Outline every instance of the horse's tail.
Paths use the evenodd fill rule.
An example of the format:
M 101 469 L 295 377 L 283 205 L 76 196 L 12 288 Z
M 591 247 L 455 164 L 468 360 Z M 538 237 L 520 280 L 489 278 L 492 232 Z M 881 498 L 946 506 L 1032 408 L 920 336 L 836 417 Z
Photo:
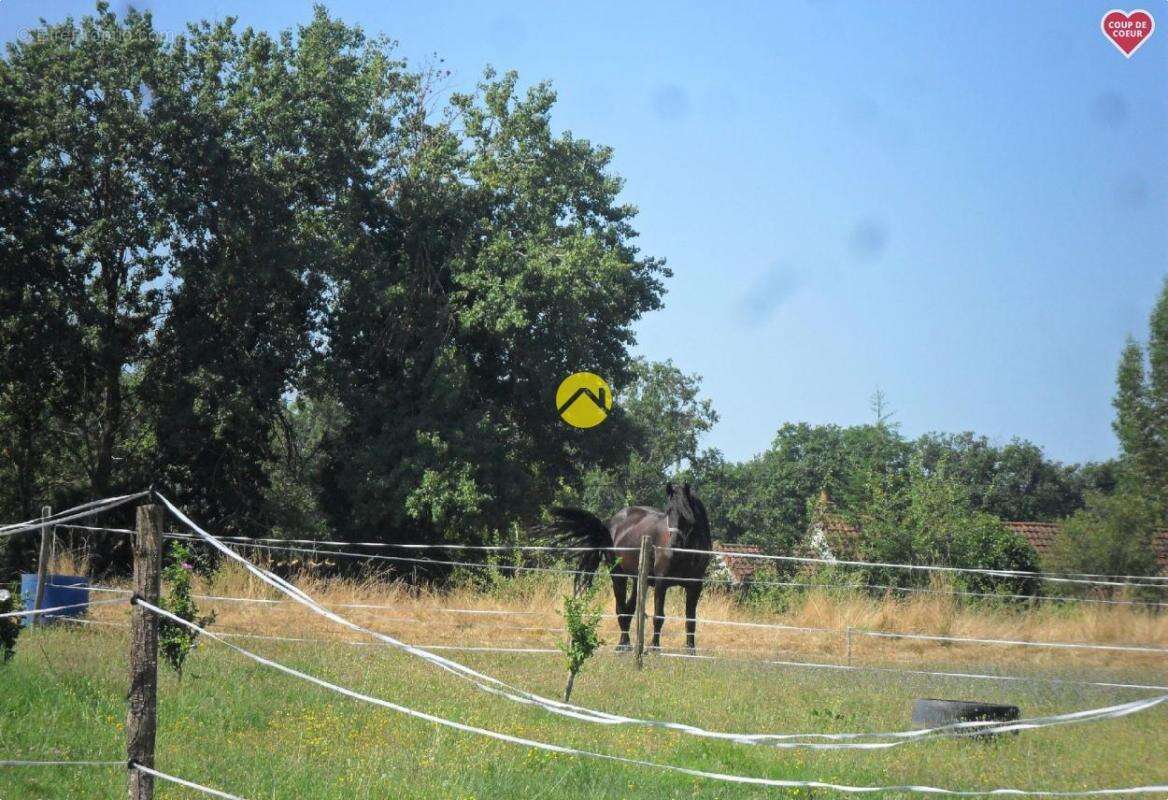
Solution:
M 591 586 L 597 571 L 602 563 L 612 564 L 615 560 L 613 551 L 614 543 L 608 527 L 600 518 L 589 512 L 579 508 L 557 507 L 550 510 L 554 521 L 545 527 L 555 542 L 568 546 L 592 548 L 581 552 L 577 566 L 578 571 L 574 581 L 574 590 L 577 594 Z

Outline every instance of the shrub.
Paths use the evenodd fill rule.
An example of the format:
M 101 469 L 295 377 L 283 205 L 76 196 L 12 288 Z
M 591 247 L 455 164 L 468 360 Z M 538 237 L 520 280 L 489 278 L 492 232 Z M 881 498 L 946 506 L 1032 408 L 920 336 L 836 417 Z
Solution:
M 824 564 L 808 564 L 792 573 L 781 566 L 766 563 L 757 567 L 751 579 L 742 589 L 740 599 L 746 605 L 770 612 L 785 613 L 798 605 L 804 594 L 810 590 L 847 592 L 852 591 L 864 591 L 863 586 L 866 582 L 866 573 L 860 569 Z
M 1154 502 L 1141 494 L 1127 490 L 1111 495 L 1089 493 L 1087 507 L 1077 512 L 1062 523 L 1050 557 L 1050 566 L 1060 571 L 1139 575 L 1155 574 L 1157 565 L 1153 544 L 1154 537 L 1163 520 Z
M 992 515 L 971 509 L 968 487 L 951 475 L 945 459 L 931 469 L 926 469 L 919 457 L 910 464 L 908 483 L 889 491 L 874 488 L 869 508 L 862 517 L 864 536 L 863 557 L 875 561 L 970 568 L 1030 571 L 1037 570 L 1037 555 L 1029 544 Z M 954 577 L 957 584 L 968 591 L 1008 594 L 1033 594 L 1036 587 L 1032 578 L 960 574 Z M 870 575 L 874 583 L 917 587 L 927 581 L 927 572 L 875 568 Z
M 192 595 L 191 587 L 194 568 L 189 550 L 183 543 L 172 543 L 169 563 L 163 571 L 163 578 L 168 588 L 161 607 L 177 616 L 203 629 L 214 622 L 215 613 L 201 616 Z M 181 679 L 185 661 L 195 645 L 198 634 L 189 628 L 167 619 L 162 618 L 159 628 L 159 647 L 166 661 Z
M 567 637 L 559 646 L 565 655 L 569 673 L 564 695 L 564 701 L 569 703 L 576 676 L 584 664 L 603 643 L 599 637 L 598 630 L 602 617 L 602 611 L 595 603 L 600 588 L 603 584 L 605 570 L 602 568 L 590 587 L 578 595 L 565 595 L 562 614 L 564 618 Z

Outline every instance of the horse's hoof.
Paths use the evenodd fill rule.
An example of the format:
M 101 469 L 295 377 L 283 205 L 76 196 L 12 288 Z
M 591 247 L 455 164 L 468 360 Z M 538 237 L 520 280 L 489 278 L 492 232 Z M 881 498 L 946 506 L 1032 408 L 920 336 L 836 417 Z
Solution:
M 630 644 L 625 643 L 616 645 L 615 650 L 616 653 L 624 653 L 631 652 L 632 648 Z

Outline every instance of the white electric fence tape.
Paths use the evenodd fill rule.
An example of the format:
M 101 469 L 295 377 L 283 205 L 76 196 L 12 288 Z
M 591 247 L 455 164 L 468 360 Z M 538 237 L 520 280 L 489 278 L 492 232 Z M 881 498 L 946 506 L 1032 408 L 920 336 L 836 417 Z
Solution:
M 742 743 L 756 744 L 764 740 L 780 748 L 844 749 L 886 749 L 915 741 L 1028 730 L 1064 724 L 1119 718 L 1153 708 L 1168 701 L 1168 694 L 1105 707 L 1008 722 L 965 722 L 925 729 L 887 732 L 801 733 L 746 735 L 752 741 Z M 177 621 L 178 617 L 138 599 L 139 604 L 162 616 Z M 850 742 L 846 744 L 823 744 L 798 740 L 813 739 L 834 742 Z M 858 739 L 887 739 L 896 741 L 853 743 Z M 732 741 L 739 741 L 738 735 L 724 735 Z M 217 632 L 210 635 L 214 638 L 228 636 Z M 187 624 L 193 630 L 198 629 L 192 624 Z M 264 639 L 275 637 L 248 637 Z
M 115 761 L 81 760 L 76 761 L 58 760 L 0 760 L 0 767 L 48 767 L 69 766 L 90 767 L 101 766 L 105 767 L 110 766 L 126 767 L 126 760 Z
M 198 791 L 211 796 L 222 798 L 226 800 L 244 800 L 238 796 L 204 786 L 136 763 L 131 763 L 130 768 L 157 778 Z
M 159 499 L 185 524 L 226 555 L 240 563 L 258 577 L 288 594 L 301 599 L 304 605 L 318 614 L 337 623 L 385 642 L 436 665 L 467 680 L 482 690 L 522 704 L 536 705 L 552 713 L 598 724 L 643 726 L 673 730 L 700 737 L 732 741 L 745 744 L 768 744 L 782 747 L 779 743 L 813 736 L 798 734 L 751 734 L 711 731 L 682 723 L 626 717 L 557 701 L 518 688 L 452 660 L 353 623 L 318 604 L 297 588 L 278 576 L 257 567 L 198 526 L 164 497 L 158 494 Z M 1060 719 L 1105 718 L 1111 713 L 1127 714 L 1132 712 L 1119 711 L 1119 706 L 1061 716 Z M 885 734 L 889 738 L 917 738 L 938 734 L 936 729 Z M 959 730 L 964 733 L 974 730 L 992 731 L 996 726 L 979 723 L 951 726 L 945 730 Z M 835 740 L 865 737 L 871 734 L 822 734 L 813 737 Z M 1039 726 L 1060 723 L 1043 720 Z M 1153 705 L 1168 697 L 1154 698 Z
M 770 666 L 775 666 L 855 672 L 869 672 L 949 679 L 1032 683 L 1093 688 L 1168 692 L 1168 685 L 1092 681 L 1047 677 L 918 670 L 900 668 L 761 658 L 742 658 L 724 655 L 725 651 L 710 651 L 710 655 L 701 655 L 664 651 L 658 653 L 661 657 Z M 284 637 L 235 631 L 227 632 L 219 630 L 219 635 L 229 638 L 237 638 L 294 643 L 341 644 L 362 647 L 386 647 L 385 643 L 331 638 Z M 430 644 L 414 643 L 414 646 L 430 650 L 470 652 L 491 652 L 558 655 L 563 652 L 556 648 Z M 89 626 L 100 626 L 127 629 L 129 624 L 65 617 L 60 621 Z M 607 647 L 603 650 L 616 652 L 614 648 Z
M 1168 607 L 1168 603 L 1148 600 L 1125 600 L 1068 596 L 968 591 L 955 589 L 940 589 L 867 583 L 846 585 L 803 581 L 751 580 L 751 586 L 775 586 L 801 588 L 818 588 L 840 591 L 851 591 L 859 589 L 876 589 L 888 592 L 949 596 L 976 597 L 998 600 L 1011 600 L 1065 602 L 1092 604 L 1152 607 Z M 344 551 L 323 551 L 295 546 L 245 543 L 240 541 L 239 545 L 271 552 L 288 552 L 325 558 L 332 557 L 438 566 L 457 566 L 495 570 L 514 573 L 529 572 L 578 576 L 593 574 L 586 571 L 571 568 L 513 564 L 496 564 L 424 557 L 394 556 Z M 704 577 L 672 578 L 676 582 L 735 585 L 733 578 Z M 1168 589 L 1168 585 L 1122 584 L 1129 587 Z M 178 534 L 168 534 L 168 538 L 198 542 L 198 537 L 189 537 Z M 1078 581 L 1094 585 L 1101 582 Z M 928 569 L 932 567 L 921 566 L 913 568 Z M 1116 585 L 1110 581 L 1100 585 Z
M 0 618 L 11 618 L 50 614 L 62 611 L 125 602 L 118 598 L 106 600 L 91 601 L 40 609 L 8 612 L 0 614 Z
M 1168 792 L 1168 784 L 1163 785 L 1071 791 L 1004 789 L 980 790 L 957 790 L 917 785 L 879 786 L 855 786 L 815 781 L 786 780 L 712 772 L 663 763 L 577 749 L 503 733 L 458 722 L 407 707 L 346 688 L 255 654 L 191 623 L 138 599 L 139 604 L 151 611 L 218 641 L 225 646 L 263 665 L 345 696 L 443 726 L 509 743 L 567 755 L 571 755 L 654 769 L 725 782 L 783 788 L 819 788 L 848 793 L 879 793 L 896 791 L 954 796 L 980 796 L 1001 795 L 1055 797 L 1081 797 L 1157 793 Z M 240 800 L 227 795 L 215 793 L 230 800 Z M 1163 702 L 1167 697 L 1153 699 Z M 205 787 L 192 786 L 208 792 Z
M 1135 588 L 1168 588 L 1168 575 L 1124 574 L 1032 571 L 984 568 L 969 568 L 887 562 L 789 556 L 721 550 L 706 550 L 686 548 L 670 548 L 674 551 L 748 560 L 769 560 L 837 566 L 869 567 L 927 571 L 982 574 L 997 577 L 1019 577 L 1090 585 L 1119 586 Z M 640 548 L 596 547 L 578 547 L 550 545 L 478 545 L 421 543 L 353 542 L 331 540 L 287 539 L 264 537 L 223 536 L 219 538 L 223 541 L 258 547 L 263 544 L 286 545 L 308 545 L 312 547 L 352 547 L 420 550 L 455 550 L 497 552 L 563 552 L 567 553 L 596 551 L 615 552 L 635 552 Z M 98 532 L 132 533 L 131 529 L 71 525 L 66 527 Z M 305 549 L 300 551 L 325 555 L 349 555 L 368 559 L 372 554 L 347 554 Z M 177 532 L 166 532 L 166 538 L 185 539 L 196 538 Z
M 920 565 L 891 562 L 870 562 L 864 561 L 776 555 L 755 553 L 722 552 L 683 548 L 671 548 L 673 552 L 722 555 L 734 558 L 779 561 L 793 563 L 811 563 L 835 566 L 853 566 L 983 575 L 998 577 L 1034 578 L 1054 582 L 1078 584 L 1129 587 L 1138 587 L 1142 584 L 1123 581 L 1089 578 L 1070 577 L 1065 574 L 1020 570 L 957 567 L 934 565 Z M 1139 575 L 1135 576 L 1113 576 L 1145 581 L 1168 581 L 1168 576 Z
M 687 659 L 723 661 L 789 667 L 856 672 L 871 672 L 964 680 L 968 679 L 1007 682 L 1044 683 L 1054 685 L 1132 690 L 1168 691 L 1168 685 L 1144 684 L 1092 681 L 1044 677 L 904 669 L 899 667 L 884 667 L 865 665 L 853 665 L 789 660 L 736 658 L 717 655 L 697 655 L 685 653 L 661 653 L 663 657 Z
M 149 494 L 149 492 L 138 493 L 93 501 L 59 512 L 48 517 L 23 522 L 0 526 L 0 537 L 5 537 L 31 531 L 39 530 L 47 526 L 55 526 L 62 523 L 95 515 L 126 504 Z
M 1168 653 L 1168 648 L 1153 646 L 1129 645 L 1108 645 L 1081 643 L 1049 642 L 1026 640 L 1012 640 L 946 636 L 926 634 L 873 631 L 864 629 L 852 628 L 852 634 L 870 637 L 952 642 L 995 645 L 1039 647 L 1065 649 L 1086 649 L 1108 651 L 1122 651 L 1152 653 Z
M 887 632 L 851 627 L 851 633 L 855 635 L 894 639 L 916 639 L 988 645 L 1105 651 L 1127 651 L 1145 653 L 1168 653 L 1168 647 L 1138 643 L 1110 645 L 1080 642 L 1049 642 L 1038 640 L 1019 640 L 989 639 L 908 632 Z M 848 629 L 700 618 L 703 624 L 768 629 L 790 632 L 842 636 Z M 286 605 L 290 601 L 213 595 L 192 595 L 195 599 L 211 601 L 274 605 Z M 492 615 L 534 615 L 540 613 L 529 611 L 447 609 L 439 607 L 430 610 L 454 613 Z M 397 610 L 395 606 L 377 604 L 336 603 L 330 607 L 363 610 Z M 559 632 L 562 628 L 531 626 L 500 626 L 493 627 L 498 630 L 513 630 Z M 428 620 L 395 616 L 378 615 L 378 619 L 405 623 L 430 624 Z M 92 586 L 89 591 L 103 593 L 131 594 L 131 590 L 102 586 Z M 685 617 L 666 615 L 662 620 L 685 622 Z M 614 619 L 618 615 L 604 614 L 603 618 Z

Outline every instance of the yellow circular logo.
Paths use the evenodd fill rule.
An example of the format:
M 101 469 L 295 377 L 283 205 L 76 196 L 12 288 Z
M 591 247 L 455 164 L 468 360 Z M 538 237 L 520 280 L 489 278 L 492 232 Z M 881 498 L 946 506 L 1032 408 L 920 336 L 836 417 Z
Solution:
M 601 377 L 589 372 L 577 372 L 566 378 L 560 385 L 556 394 L 556 407 L 562 419 L 568 424 L 578 428 L 591 428 L 604 421 L 612 405 L 612 393 L 610 387 Z

